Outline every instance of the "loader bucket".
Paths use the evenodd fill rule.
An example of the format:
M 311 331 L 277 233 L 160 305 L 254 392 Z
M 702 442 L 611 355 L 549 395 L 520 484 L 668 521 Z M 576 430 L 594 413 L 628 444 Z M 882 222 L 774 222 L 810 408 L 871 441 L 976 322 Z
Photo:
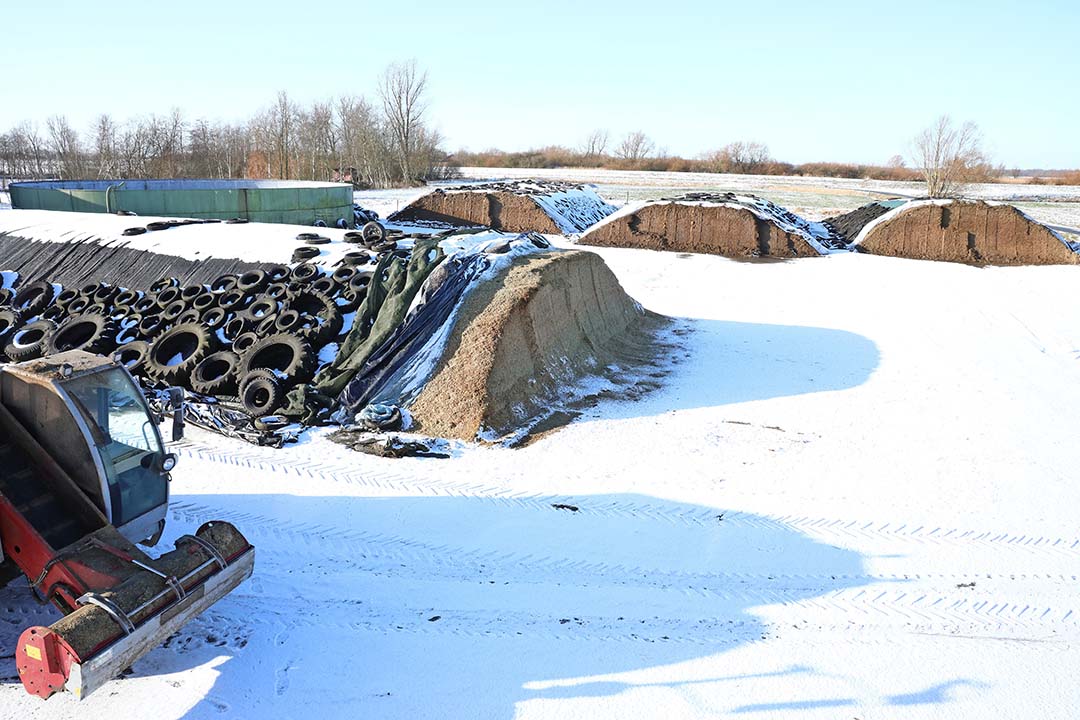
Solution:
M 81 699 L 112 679 L 192 619 L 230 592 L 253 572 L 254 548 L 229 522 L 210 522 L 200 527 L 194 536 L 186 535 L 177 540 L 175 548 L 150 564 L 168 580 L 151 571 L 137 573 L 114 587 L 99 593 L 88 593 L 80 598 L 78 609 L 48 627 L 30 627 L 21 634 L 16 651 L 18 671 L 25 690 L 44 699 L 65 689 Z

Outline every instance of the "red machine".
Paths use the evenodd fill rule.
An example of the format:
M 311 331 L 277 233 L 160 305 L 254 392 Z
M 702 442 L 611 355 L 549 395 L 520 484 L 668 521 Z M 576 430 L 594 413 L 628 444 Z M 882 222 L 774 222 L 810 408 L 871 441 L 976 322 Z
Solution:
M 125 369 L 103 358 L 78 351 L 0 368 L 0 564 L 17 566 L 40 601 L 52 603 L 66 615 L 48 628 L 34 627 L 23 631 L 14 654 L 20 677 L 27 691 L 44 698 L 65 689 L 82 698 L 117 675 L 191 619 L 223 597 L 253 572 L 254 549 L 230 523 L 212 522 L 176 540 L 175 549 L 152 560 L 133 543 L 156 544 L 163 530 L 168 497 L 168 484 L 176 456 L 165 452 L 157 425 L 136 383 Z

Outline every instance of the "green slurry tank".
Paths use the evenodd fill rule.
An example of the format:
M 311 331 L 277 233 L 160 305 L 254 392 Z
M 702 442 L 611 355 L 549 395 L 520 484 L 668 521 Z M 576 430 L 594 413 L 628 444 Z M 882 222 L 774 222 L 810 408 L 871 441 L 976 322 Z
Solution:
M 273 180 L 231 180 L 186 179 L 180 180 L 64 180 L 15 182 L 9 186 L 13 208 L 84 212 L 109 212 L 130 211 L 142 216 L 155 216 L 228 219 L 241 218 L 256 222 L 310 225 L 320 220 L 332 226 L 341 218 L 352 224 L 353 214 L 352 186 L 340 183 Z

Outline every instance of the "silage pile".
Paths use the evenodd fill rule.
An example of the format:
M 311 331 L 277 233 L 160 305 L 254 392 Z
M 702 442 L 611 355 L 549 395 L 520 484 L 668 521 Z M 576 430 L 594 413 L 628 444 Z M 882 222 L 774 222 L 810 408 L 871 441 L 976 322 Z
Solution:
M 485 227 L 507 232 L 538 232 L 546 234 L 579 234 L 617 210 L 598 195 L 594 186 L 552 181 L 515 181 L 467 184 L 437 189 L 423 196 L 388 218 L 391 222 L 400 223 L 422 222 Z
M 1005 265 L 1080 264 L 1080 245 L 1070 242 L 1057 232 L 1034 220 L 1013 206 L 989 202 L 953 199 L 925 199 L 906 202 L 874 203 L 826 222 L 838 230 L 848 232 L 849 247 L 865 253 L 908 258 L 956 262 L 980 265 Z
M 594 226 L 580 238 L 580 244 L 716 254 L 734 258 L 757 257 L 798 257 L 823 255 L 843 248 L 843 238 L 824 223 L 809 221 L 763 198 L 733 193 L 691 193 L 686 195 L 627 206 Z
M 630 367 L 625 348 L 649 357 L 650 337 L 642 329 L 656 321 L 627 297 L 601 259 L 589 253 L 555 250 L 538 234 L 440 234 L 408 239 L 400 232 L 368 240 L 359 232 L 287 235 L 297 228 L 246 226 L 246 242 L 225 227 L 160 231 L 154 239 L 120 237 L 108 226 L 80 227 L 80 214 L 64 213 L 67 231 L 26 226 L 19 231 L 41 240 L 8 233 L 22 259 L 46 249 L 50 262 L 29 262 L 4 272 L 0 289 L 0 361 L 22 361 L 75 349 L 115 357 L 149 388 L 184 387 L 192 398 L 190 422 L 256 442 L 269 441 L 254 430 L 278 416 L 299 425 L 350 424 L 357 415 L 374 406 L 395 405 L 406 411 L 416 405 L 416 428 L 463 439 L 498 439 L 519 434 L 550 412 L 569 387 L 616 361 Z M 297 241 L 289 264 L 230 260 L 247 268 L 202 281 L 192 274 L 214 267 L 215 258 L 194 259 L 212 246 L 250 258 L 286 257 Z M 63 269 L 82 284 L 58 283 L 51 272 Z M 132 284 L 101 280 L 128 272 Z M 148 273 L 162 273 L 146 286 Z M 231 249 L 223 238 L 239 240 Z

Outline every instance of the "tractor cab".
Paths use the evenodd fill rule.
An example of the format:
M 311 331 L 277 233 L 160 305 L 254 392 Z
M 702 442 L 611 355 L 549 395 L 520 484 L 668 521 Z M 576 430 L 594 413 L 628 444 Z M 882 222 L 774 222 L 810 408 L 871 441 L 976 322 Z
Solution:
M 26 691 L 44 698 L 66 689 L 80 699 L 115 677 L 145 653 L 230 592 L 253 571 L 254 549 L 231 523 L 214 521 L 176 539 L 175 548 L 151 559 L 133 543 L 156 544 L 164 528 L 174 456 L 165 451 L 157 425 L 137 384 L 125 368 L 107 359 L 77 350 L 17 364 L 0 365 L 0 567 L 16 565 L 39 601 L 52 603 L 66 615 L 49 626 L 24 629 L 15 650 L 15 663 Z
M 168 498 L 169 472 L 175 464 L 175 457 L 165 451 L 159 430 L 139 387 L 126 369 L 105 358 L 75 351 L 6 367 L 0 373 L 0 397 L 4 406 L 27 428 L 121 534 L 133 542 L 155 545 L 163 529 Z

